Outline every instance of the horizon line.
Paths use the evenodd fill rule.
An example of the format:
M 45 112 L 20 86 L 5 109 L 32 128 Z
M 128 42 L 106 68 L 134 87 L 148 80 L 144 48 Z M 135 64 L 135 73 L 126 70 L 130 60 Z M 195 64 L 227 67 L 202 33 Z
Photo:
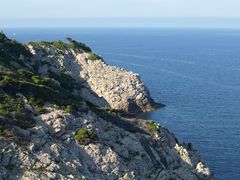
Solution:
M 0 18 L 0 27 L 5 28 L 18 28 L 23 27 L 32 28 L 37 27 L 35 28 L 46 27 L 60 27 L 85 28 L 83 27 L 90 28 L 114 28 L 114 27 L 118 28 L 122 27 L 151 28 L 240 28 L 240 17 L 231 18 L 227 17 L 222 18 L 218 17 L 213 17 L 209 18 L 203 17 L 162 17 L 160 18 L 156 17 L 152 18 L 146 17 L 141 18 L 137 17 L 127 18 L 121 17 L 117 18 L 113 17 L 103 18 L 102 17 L 94 18 L 89 17 L 87 18 L 28 18 L 10 18 L 8 19 L 4 18 Z

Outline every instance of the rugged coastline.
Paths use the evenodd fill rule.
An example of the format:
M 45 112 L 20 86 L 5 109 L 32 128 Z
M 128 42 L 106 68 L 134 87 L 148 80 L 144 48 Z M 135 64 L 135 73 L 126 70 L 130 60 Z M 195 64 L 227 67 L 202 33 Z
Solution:
M 24 45 L 8 39 L 4 34 L 0 34 L 0 49 L 1 74 L 0 84 L 2 107 L 1 105 L 0 118 L 1 131 L 0 138 L 0 179 L 138 179 L 212 179 L 213 175 L 208 168 L 202 161 L 198 153 L 191 144 L 185 145 L 178 142 L 175 136 L 162 126 L 151 121 L 133 118 L 125 118 L 120 116 L 121 112 L 132 113 L 149 112 L 160 106 L 152 100 L 146 87 L 142 84 L 138 75 L 116 67 L 109 66 L 97 55 L 92 52 L 90 48 L 69 38 L 67 43 L 58 41 L 54 42 L 32 42 Z M 14 101 L 19 103 L 15 110 L 5 106 Z M 18 111 L 27 116 L 16 115 Z

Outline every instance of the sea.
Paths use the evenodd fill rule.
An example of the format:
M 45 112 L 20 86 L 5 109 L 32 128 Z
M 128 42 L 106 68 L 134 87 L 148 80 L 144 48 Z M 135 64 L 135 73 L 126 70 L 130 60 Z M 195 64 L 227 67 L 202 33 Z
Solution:
M 167 106 L 156 111 L 142 115 L 146 119 L 151 119 L 172 131 L 176 135 L 180 142 L 191 143 L 199 152 L 203 160 L 210 168 L 213 172 L 216 179 L 223 180 L 236 180 L 240 179 L 240 30 L 236 29 L 199 29 L 137 28 L 39 28 L 32 29 L 18 28 L 2 29 L 9 37 L 24 42 L 45 40 L 49 41 L 56 40 L 65 40 L 66 37 L 71 37 L 88 45 L 97 53 L 102 56 L 108 64 L 124 68 L 129 71 L 133 71 L 139 74 L 143 82 L 148 88 L 154 100 L 165 104 Z

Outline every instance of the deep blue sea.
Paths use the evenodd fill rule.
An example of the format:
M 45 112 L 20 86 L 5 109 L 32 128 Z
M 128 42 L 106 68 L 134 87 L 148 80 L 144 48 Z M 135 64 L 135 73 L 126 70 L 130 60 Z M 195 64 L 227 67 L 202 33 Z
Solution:
M 139 73 L 142 80 L 149 89 L 153 98 L 158 102 L 166 104 L 166 107 L 146 115 L 146 119 L 153 119 L 174 132 L 180 141 L 188 142 L 192 142 L 199 151 L 203 159 L 214 172 L 216 179 L 227 180 L 236 180 L 240 179 L 240 30 L 220 29 L 4 29 L 8 36 L 23 42 L 41 40 L 54 40 L 63 39 L 68 36 L 86 43 L 95 51 L 101 55 L 107 63 L 121 67 Z

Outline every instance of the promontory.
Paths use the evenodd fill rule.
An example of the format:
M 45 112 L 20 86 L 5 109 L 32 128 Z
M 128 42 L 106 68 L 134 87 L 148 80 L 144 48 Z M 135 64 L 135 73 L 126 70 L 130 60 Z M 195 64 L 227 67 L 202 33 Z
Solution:
M 148 90 L 141 81 L 138 74 L 106 64 L 103 58 L 93 52 L 89 47 L 82 43 L 69 38 L 65 41 L 37 42 L 21 43 L 10 39 L 0 32 L 0 179 L 16 179 L 37 180 L 62 179 L 113 180 L 117 179 L 124 180 L 159 180 L 182 179 L 190 180 L 207 179 L 213 179 L 213 174 L 201 159 L 198 152 L 191 143 L 186 144 L 178 142 L 176 137 L 164 127 L 150 120 L 139 119 L 134 116 L 126 116 L 129 115 L 152 111 L 161 106 L 152 99 Z

